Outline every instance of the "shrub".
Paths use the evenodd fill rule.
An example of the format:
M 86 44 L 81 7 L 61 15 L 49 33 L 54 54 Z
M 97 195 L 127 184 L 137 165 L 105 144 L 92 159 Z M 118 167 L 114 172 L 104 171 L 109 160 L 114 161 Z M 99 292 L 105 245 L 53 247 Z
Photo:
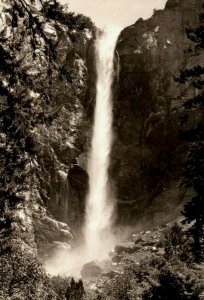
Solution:
M 3 246 L 0 252 L 0 287 L 1 285 L 0 296 L 4 299 L 16 299 L 26 300 L 30 299 L 35 300 L 41 299 L 42 300 L 53 300 L 57 299 L 57 295 L 55 293 L 50 287 L 49 279 L 46 275 L 43 268 L 32 253 L 29 253 L 21 248 L 20 241 L 16 240 L 11 241 L 4 241 Z
M 190 241 L 185 232 L 184 233 L 184 228 L 177 223 L 174 224 L 174 225 L 167 229 L 165 233 L 164 234 L 164 242 L 165 258 L 168 260 L 174 258 L 172 257 L 177 257 L 182 261 L 189 261 L 189 263 L 192 259 L 192 256 L 189 250 L 190 250 Z
M 60 298 L 58 299 L 75 300 L 81 300 L 84 298 L 85 292 L 82 280 L 76 281 L 72 278 L 67 277 L 63 278 L 61 276 L 58 276 L 50 278 L 50 283 L 51 287 L 58 296 Z
M 129 300 L 183 300 L 195 300 L 199 299 L 204 289 L 204 285 L 202 271 L 192 265 L 188 266 L 185 262 L 180 261 L 178 257 L 167 260 L 162 256 L 154 256 L 150 258 L 147 258 L 139 264 L 130 261 L 126 267 L 124 273 L 115 275 L 112 279 L 108 279 L 103 288 L 98 299 L 105 300 L 116 300 L 120 299 Z
M 184 263 L 174 260 L 166 263 L 164 267 L 160 269 L 160 270 L 155 281 L 150 281 L 150 287 L 145 291 L 144 291 L 142 299 L 145 300 L 165 300 L 163 299 L 170 300 L 199 300 L 203 289 L 202 285 L 199 282 L 199 278 L 197 270 L 190 270 Z

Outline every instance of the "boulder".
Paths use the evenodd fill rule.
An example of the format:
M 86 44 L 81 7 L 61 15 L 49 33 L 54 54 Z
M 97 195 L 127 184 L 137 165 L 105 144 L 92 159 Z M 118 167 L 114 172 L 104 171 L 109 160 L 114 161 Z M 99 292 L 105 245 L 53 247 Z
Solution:
M 85 264 L 82 269 L 81 271 L 81 275 L 83 280 L 87 280 L 88 281 L 94 279 L 100 275 L 101 273 L 102 275 L 102 270 L 95 262 L 92 262 Z
M 115 254 L 111 259 L 111 260 L 113 263 L 117 263 L 121 262 L 122 256 L 117 254 Z
M 136 252 L 140 250 L 141 248 L 141 247 L 134 244 L 134 243 L 131 242 L 127 243 L 129 242 L 118 245 L 115 246 L 115 253 L 118 255 L 120 255 L 124 253 L 128 253 L 131 254 Z
M 86 191 L 88 186 L 88 175 L 86 171 L 76 164 L 72 165 L 71 164 L 68 175 L 68 179 L 72 188 L 76 189 L 81 191 L 82 190 Z

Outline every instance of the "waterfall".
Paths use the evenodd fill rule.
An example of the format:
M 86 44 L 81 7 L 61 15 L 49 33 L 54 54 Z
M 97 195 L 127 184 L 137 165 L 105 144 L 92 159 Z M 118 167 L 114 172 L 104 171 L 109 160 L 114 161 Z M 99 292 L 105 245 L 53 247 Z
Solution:
M 103 258 L 101 257 L 108 247 L 110 248 L 113 240 L 111 232 L 111 227 L 113 218 L 114 204 L 114 198 L 111 191 L 108 173 L 110 154 L 112 143 L 112 89 L 114 70 L 114 58 L 115 46 L 119 31 L 115 30 L 104 30 L 98 37 L 96 43 L 96 63 L 97 71 L 96 102 L 94 116 L 93 133 L 91 147 L 88 162 L 89 184 L 89 192 L 87 196 L 86 210 L 85 235 L 85 245 L 87 249 L 87 254 L 90 254 L 90 259 Z
M 84 229 L 84 235 L 85 243 L 75 248 L 68 252 L 67 250 L 57 252 L 55 256 L 50 259 L 46 262 L 46 269 L 49 274 L 54 275 L 60 274 L 79 277 L 83 265 L 88 262 L 95 260 L 103 260 L 114 245 L 114 239 L 112 233 L 112 226 L 114 215 L 114 206 L 115 204 L 113 192 L 111 188 L 108 172 L 113 135 L 112 130 L 112 124 L 113 120 L 112 111 L 112 87 L 114 72 L 114 58 L 115 46 L 119 31 L 115 30 L 108 31 L 104 30 L 98 37 L 96 41 L 96 47 L 97 83 L 96 87 L 97 91 L 92 138 L 91 148 L 88 161 L 89 185 L 89 190 L 86 201 L 86 219 Z

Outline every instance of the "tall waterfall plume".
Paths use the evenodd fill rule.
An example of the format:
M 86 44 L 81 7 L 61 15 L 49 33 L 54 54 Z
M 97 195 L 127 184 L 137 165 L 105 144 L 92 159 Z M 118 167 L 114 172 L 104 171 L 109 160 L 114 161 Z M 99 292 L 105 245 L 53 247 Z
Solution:
M 119 31 L 115 30 L 104 30 L 98 37 L 96 44 L 96 62 L 97 70 L 96 103 L 94 115 L 93 133 L 90 153 L 88 162 L 89 184 L 89 192 L 87 197 L 86 210 L 85 235 L 85 244 L 87 251 L 90 255 L 90 258 L 102 258 L 103 252 L 106 248 L 111 246 L 113 239 L 111 231 L 114 207 L 114 198 L 110 186 L 108 171 L 110 160 L 110 154 L 112 143 L 112 123 L 113 119 L 112 112 L 112 87 L 114 71 L 114 58 L 115 46 Z

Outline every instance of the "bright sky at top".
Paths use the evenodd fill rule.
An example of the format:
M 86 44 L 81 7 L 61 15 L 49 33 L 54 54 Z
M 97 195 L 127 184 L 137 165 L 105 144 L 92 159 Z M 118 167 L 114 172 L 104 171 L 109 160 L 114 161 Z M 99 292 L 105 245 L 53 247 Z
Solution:
M 125 27 L 134 23 L 137 19 L 141 17 L 144 19 L 149 18 L 152 14 L 154 8 L 159 9 L 163 9 L 167 0 L 60 0 L 64 4 L 69 4 L 69 8 L 70 10 L 78 13 L 82 13 L 87 16 L 91 17 L 91 18 L 98 27 L 103 28 L 105 25 L 115 27 Z

